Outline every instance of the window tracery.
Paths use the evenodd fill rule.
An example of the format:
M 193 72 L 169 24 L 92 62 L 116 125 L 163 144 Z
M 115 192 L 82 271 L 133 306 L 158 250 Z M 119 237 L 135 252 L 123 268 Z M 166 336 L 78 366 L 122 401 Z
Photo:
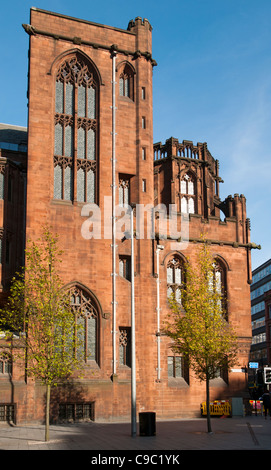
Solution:
M 169 260 L 167 264 L 167 297 L 169 298 L 173 295 L 176 301 L 181 305 L 182 288 L 184 280 L 184 266 L 182 260 L 177 256 L 175 256 Z
M 119 94 L 120 96 L 130 98 L 132 101 L 134 98 L 134 73 L 132 69 L 129 64 L 126 64 L 121 70 L 119 76 Z
M 98 312 L 90 295 L 78 286 L 73 286 L 70 290 L 70 303 L 76 319 L 76 325 L 80 326 L 77 332 L 78 337 L 76 352 L 78 356 L 83 357 L 85 361 L 92 360 L 98 362 Z
M 12 361 L 11 357 L 8 353 L 4 352 L 0 354 L 0 376 L 3 375 L 11 374 L 12 372 Z
M 119 255 L 119 275 L 129 281 L 131 281 L 131 256 Z
M 121 365 L 125 365 L 126 366 L 131 367 L 131 328 L 129 327 L 123 328 L 125 327 L 121 327 L 119 330 L 119 361 Z
M 181 205 L 181 212 L 184 213 L 193 214 L 196 212 L 195 187 L 195 181 L 193 177 L 190 173 L 186 173 L 182 178 L 180 181 L 180 185 Z
M 98 130 L 97 107 L 98 84 L 90 65 L 76 55 L 65 60 L 60 66 L 56 75 L 55 94 L 55 120 L 54 171 L 54 198 L 71 201 L 76 200 L 80 202 L 95 202 L 96 198 L 97 147 L 97 134 Z
M 123 205 L 128 204 L 129 206 L 130 198 L 130 180 L 128 177 L 124 176 L 119 178 L 119 205 L 121 206 L 125 206 Z
M 213 264 L 213 272 L 212 287 L 217 294 L 218 294 L 219 298 L 218 302 L 222 312 L 226 315 L 227 311 L 226 307 L 227 305 L 227 300 L 226 279 L 226 271 L 225 267 L 220 261 L 216 259 Z

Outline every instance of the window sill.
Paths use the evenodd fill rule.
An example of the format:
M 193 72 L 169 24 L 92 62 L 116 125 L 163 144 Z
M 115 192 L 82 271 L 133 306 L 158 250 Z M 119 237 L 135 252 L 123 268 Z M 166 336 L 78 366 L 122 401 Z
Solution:
M 228 385 L 222 377 L 217 377 L 217 378 L 210 380 L 210 387 L 226 387 Z
M 183 377 L 176 378 L 172 377 L 169 377 L 168 380 L 168 387 L 173 388 L 188 388 L 189 386 L 189 385 Z
M 135 104 L 134 100 L 129 97 L 125 96 L 121 96 L 119 95 L 120 102 L 121 101 L 128 103 Z
M 1 383 L 2 381 L 9 382 L 9 384 L 11 380 L 10 375 L 11 374 L 0 374 L 0 379 Z
M 51 199 L 51 201 L 50 201 L 52 205 L 68 206 L 72 207 L 72 206 L 81 208 L 86 205 L 89 204 L 95 204 L 96 206 L 96 203 L 82 202 L 66 200 L 56 199 Z
M 131 366 L 126 365 L 122 364 L 119 365 L 120 370 L 124 371 L 128 371 L 131 372 Z
M 56 199 L 52 199 L 51 202 L 54 205 L 64 205 L 71 206 L 75 204 L 71 201 L 65 200 Z
M 84 366 L 88 368 L 89 367 L 91 367 L 93 369 L 100 370 L 100 367 L 98 363 L 93 359 L 90 359 L 85 362 L 84 361 Z
M 124 277 L 119 274 L 119 276 L 118 274 L 119 279 L 123 280 L 127 282 L 131 285 L 131 280 Z

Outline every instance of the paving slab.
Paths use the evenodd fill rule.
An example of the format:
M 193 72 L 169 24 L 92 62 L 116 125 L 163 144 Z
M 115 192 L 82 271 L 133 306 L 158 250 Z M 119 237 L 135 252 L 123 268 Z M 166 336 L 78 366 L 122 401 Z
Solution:
M 0 450 L 12 451 L 17 450 L 89 450 L 93 451 L 93 455 L 98 455 L 94 451 L 134 451 L 133 456 L 144 451 L 148 454 L 160 452 L 171 451 L 171 455 L 177 452 L 179 454 L 186 451 L 203 450 L 271 450 L 271 420 L 260 416 L 247 416 L 249 417 L 217 418 L 212 419 L 212 434 L 207 432 L 206 418 L 195 419 L 163 421 L 156 421 L 156 434 L 152 436 L 141 436 L 138 429 L 137 436 L 131 437 L 131 423 L 102 423 L 96 422 L 55 425 L 50 425 L 50 440 L 45 442 L 45 429 L 43 425 L 22 425 L 12 426 L 5 423 L 0 425 Z

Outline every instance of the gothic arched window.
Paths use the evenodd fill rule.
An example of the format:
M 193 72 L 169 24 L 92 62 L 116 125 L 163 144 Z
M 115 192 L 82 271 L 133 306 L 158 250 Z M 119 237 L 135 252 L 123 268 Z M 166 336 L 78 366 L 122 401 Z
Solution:
M 196 206 L 195 195 L 195 181 L 191 174 L 189 173 L 188 173 L 184 175 L 180 181 L 181 206 L 181 212 L 184 213 L 190 213 L 194 214 L 196 211 L 195 204 Z
M 12 361 L 11 357 L 8 353 L 4 352 L 0 354 L 0 377 L 3 375 L 11 374 L 12 372 Z
M 134 98 L 134 72 L 129 64 L 127 63 L 120 69 L 119 76 L 119 95 L 121 96 L 130 98 L 132 101 Z
M 181 304 L 181 300 L 182 288 L 184 280 L 184 266 L 182 260 L 177 256 L 175 256 L 169 260 L 167 264 L 167 297 L 170 298 L 173 294 L 176 301 Z
M 120 327 L 119 332 L 119 364 L 131 367 L 131 328 L 129 327 Z
M 119 177 L 119 204 L 122 208 L 125 205 L 129 205 L 130 201 L 130 179 L 127 175 L 123 175 Z
M 76 354 L 86 361 L 91 360 L 98 362 L 98 311 L 90 295 L 78 286 L 73 286 L 70 290 L 70 298 L 71 306 L 76 318 L 76 325 L 78 325 L 77 332 L 78 341 L 76 341 Z
M 221 309 L 222 313 L 226 315 L 227 309 L 227 300 L 226 279 L 226 269 L 225 267 L 220 260 L 216 259 L 213 264 L 213 278 L 212 282 L 214 291 L 219 295 L 219 302 Z
M 54 158 L 54 198 L 63 200 L 83 202 L 96 202 L 97 146 L 98 122 L 98 81 L 90 64 L 83 58 L 73 55 L 64 61 L 59 68 L 56 75 L 55 92 L 55 135 Z

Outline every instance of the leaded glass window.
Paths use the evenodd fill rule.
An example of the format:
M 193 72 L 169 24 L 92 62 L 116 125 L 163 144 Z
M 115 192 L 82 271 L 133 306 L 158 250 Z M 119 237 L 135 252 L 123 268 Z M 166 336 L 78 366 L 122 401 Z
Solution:
M 67 157 L 72 157 L 73 155 L 74 144 L 73 133 L 73 127 L 70 125 L 69 125 L 64 128 L 65 137 L 64 140 L 65 144 L 64 155 Z
M 97 105 L 98 83 L 91 65 L 76 55 L 74 55 L 62 63 L 56 75 L 55 96 L 55 132 L 54 155 L 54 198 L 65 200 L 82 202 L 96 202 L 96 196 L 97 138 Z
M 192 176 L 189 173 L 184 175 L 182 179 L 180 181 L 180 197 L 181 205 L 180 203 L 182 213 L 194 214 L 196 212 L 195 203 L 195 182 Z
M 133 91 L 134 85 L 134 73 L 131 67 L 127 62 L 124 67 L 121 69 L 119 77 L 119 95 L 125 97 L 127 97 L 133 100 L 134 94 L 134 89 Z
M 125 74 L 122 74 L 120 77 L 119 82 L 120 96 L 123 96 L 130 97 L 130 91 L 129 76 Z
M 87 202 L 92 203 L 96 202 L 95 201 L 95 172 L 91 167 L 88 172 L 87 170 L 87 192 L 86 194 Z
M 183 358 L 179 356 L 168 356 L 168 377 L 174 378 L 178 378 L 183 377 L 184 373 L 184 371 Z
M 131 281 L 131 258 L 132 257 L 128 256 L 119 255 L 119 275 L 129 281 Z
M 130 326 L 125 328 L 121 327 L 119 331 L 119 364 L 122 365 L 126 366 L 131 367 L 131 330 Z
M 63 131 L 63 127 L 58 121 L 55 126 L 55 152 L 54 150 L 55 155 L 62 155 L 63 153 L 63 141 L 64 141 L 63 137 L 64 133 Z
M 213 264 L 213 275 L 211 281 L 211 287 L 218 295 L 218 300 L 217 300 L 221 309 L 221 311 L 225 316 L 227 313 L 227 300 L 226 277 L 226 270 L 224 266 L 219 260 L 215 260 Z
M 95 203 L 95 196 L 96 176 L 95 167 L 92 162 L 83 162 L 79 160 L 77 162 L 77 202 L 84 202 Z
M 71 306 L 76 318 L 77 331 L 76 342 L 76 353 L 78 357 L 82 358 L 86 361 L 91 360 L 98 361 L 98 314 L 97 309 L 91 297 L 85 291 L 75 285 L 70 291 Z
M 71 200 L 72 198 L 72 192 L 73 180 L 72 167 L 70 166 L 66 166 L 66 167 L 64 170 L 64 199 L 67 200 Z
M 85 172 L 83 168 L 79 168 L 77 172 L 77 200 L 80 202 L 84 202 L 85 196 Z
M 10 355 L 7 353 L 2 353 L 0 356 L 0 376 L 6 374 L 11 374 L 12 372 L 12 361 Z
M 63 113 L 64 111 L 64 82 L 60 81 L 58 81 L 56 82 L 55 101 L 55 112 L 58 113 Z
M 82 127 L 78 129 L 78 144 L 77 148 L 78 154 L 78 158 L 83 159 L 85 158 L 85 150 L 86 150 L 85 146 L 86 134 L 84 128 L 83 129 Z
M 122 179 L 122 176 L 119 180 L 119 204 L 120 206 L 129 205 L 130 197 L 130 182 L 129 178 L 123 177 Z
M 183 263 L 179 257 L 176 256 L 169 260 L 167 267 L 167 297 L 169 298 L 173 295 L 176 301 L 181 304 L 182 287 L 184 280 L 184 270 Z

